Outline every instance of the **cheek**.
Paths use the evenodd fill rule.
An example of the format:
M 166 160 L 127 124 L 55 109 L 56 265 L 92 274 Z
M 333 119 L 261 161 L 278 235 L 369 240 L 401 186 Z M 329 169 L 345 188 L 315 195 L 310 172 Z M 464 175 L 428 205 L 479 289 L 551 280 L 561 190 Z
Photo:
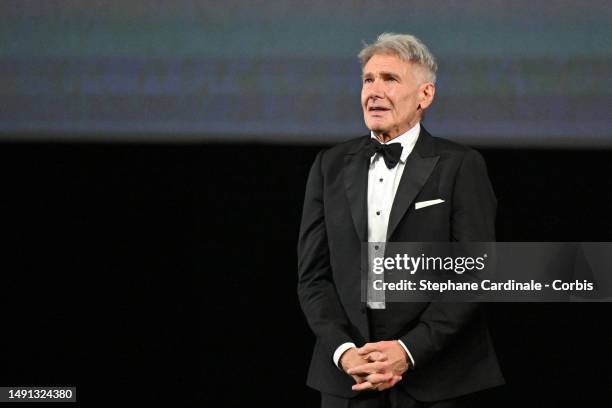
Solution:
M 401 108 L 398 109 L 402 111 L 402 112 L 406 114 L 411 111 L 416 109 L 416 107 L 418 103 L 415 96 L 413 95 L 408 95 L 403 97 L 402 96 L 400 103 Z

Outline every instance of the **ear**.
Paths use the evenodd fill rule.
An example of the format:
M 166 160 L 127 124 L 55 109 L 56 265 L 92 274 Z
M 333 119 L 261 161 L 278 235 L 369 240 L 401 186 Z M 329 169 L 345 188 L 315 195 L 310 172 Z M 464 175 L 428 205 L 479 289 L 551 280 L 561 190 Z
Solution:
M 419 88 L 419 104 L 418 109 L 424 110 L 428 108 L 432 103 L 434 98 L 435 92 L 435 84 L 428 82 L 423 84 Z

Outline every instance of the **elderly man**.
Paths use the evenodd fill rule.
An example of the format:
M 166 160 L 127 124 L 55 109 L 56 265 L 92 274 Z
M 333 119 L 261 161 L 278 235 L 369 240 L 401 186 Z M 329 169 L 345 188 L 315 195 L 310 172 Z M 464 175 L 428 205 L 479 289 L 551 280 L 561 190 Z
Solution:
M 361 281 L 371 278 L 361 265 L 362 242 L 406 242 L 493 241 L 496 202 L 481 155 L 474 150 L 430 135 L 421 124 L 425 110 L 433 103 L 437 64 L 425 45 L 412 35 L 383 34 L 359 53 L 363 73 L 361 98 L 364 120 L 371 133 L 323 151 L 317 155 L 308 177 L 298 247 L 298 294 L 303 311 L 317 339 L 306 384 L 322 392 L 322 407 L 455 407 L 469 394 L 501 384 L 503 380 L 486 326 L 476 303 L 391 303 L 370 289 L 362 300 Z

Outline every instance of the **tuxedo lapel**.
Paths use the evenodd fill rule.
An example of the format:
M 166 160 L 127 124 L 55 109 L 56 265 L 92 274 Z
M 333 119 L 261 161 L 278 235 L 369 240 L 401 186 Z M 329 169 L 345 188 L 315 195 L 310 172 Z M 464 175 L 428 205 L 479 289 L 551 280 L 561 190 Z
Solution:
M 350 205 L 351 215 L 358 235 L 361 242 L 367 241 L 367 223 L 366 219 L 367 203 L 367 194 L 368 168 L 369 162 L 368 157 L 360 152 L 368 138 L 364 138 L 353 150 L 345 155 L 344 172 L 344 184 L 348 201 Z
M 439 156 L 435 155 L 433 149 L 432 136 L 422 127 L 415 147 L 407 159 L 391 210 L 387 232 L 387 240 L 389 240 L 399 223 L 422 188 L 438 162 Z

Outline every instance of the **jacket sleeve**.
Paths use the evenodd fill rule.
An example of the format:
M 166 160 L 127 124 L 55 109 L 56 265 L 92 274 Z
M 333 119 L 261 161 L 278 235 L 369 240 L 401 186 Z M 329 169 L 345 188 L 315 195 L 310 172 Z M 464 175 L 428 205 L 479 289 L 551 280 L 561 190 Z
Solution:
M 322 160 L 323 152 L 319 152 L 311 168 L 307 183 L 298 243 L 298 285 L 297 290 L 300 304 L 309 325 L 331 359 L 336 348 L 346 342 L 352 342 L 350 335 L 348 319 L 338 297 L 332 274 L 326 228 L 324 209 L 325 204 L 323 192 L 324 180 L 322 170 Z
M 464 156 L 456 177 L 453 191 L 451 223 L 451 241 L 491 242 L 495 240 L 495 223 L 496 199 L 488 177 L 485 163 L 481 155 L 474 150 L 469 150 Z M 437 303 L 433 302 L 426 308 L 416 326 L 401 338 L 411 353 L 415 361 L 415 368 L 428 363 L 465 327 L 470 320 L 476 318 L 479 313 L 479 303 Z

